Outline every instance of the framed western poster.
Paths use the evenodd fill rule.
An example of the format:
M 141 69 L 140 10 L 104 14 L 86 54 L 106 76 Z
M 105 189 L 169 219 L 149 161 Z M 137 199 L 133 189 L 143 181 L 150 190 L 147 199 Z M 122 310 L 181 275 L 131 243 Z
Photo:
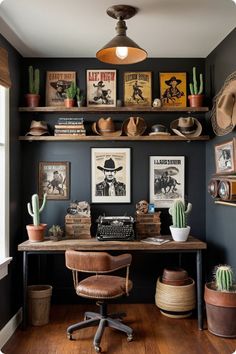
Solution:
M 160 95 L 162 103 L 162 106 L 166 107 L 170 106 L 171 107 L 186 107 L 187 103 L 187 98 L 186 77 L 186 73 L 184 72 L 169 72 L 167 73 L 159 73 L 160 83 Z
M 92 203 L 128 203 L 131 201 L 130 184 L 130 148 L 91 148 L 91 173 L 92 179 L 91 183 L 92 187 Z
M 87 107 L 116 107 L 116 70 L 87 70 Z
M 56 200 L 69 199 L 69 182 L 70 178 L 69 173 L 69 162 L 65 161 L 61 162 L 46 162 L 42 161 L 44 162 L 39 162 L 39 179 L 38 186 L 40 200 L 45 192 L 47 195 L 47 199 Z
M 73 80 L 75 84 L 76 82 L 76 72 L 70 71 L 47 71 L 46 82 L 46 106 L 64 106 L 64 99 L 66 98 L 66 94 L 65 90 L 70 87 L 70 86 Z
M 152 77 L 151 72 L 124 72 L 124 106 L 152 106 Z
M 229 174 L 232 173 L 236 173 L 236 138 L 234 138 L 229 141 L 218 144 L 215 145 L 215 155 L 216 173 L 219 174 L 225 173 Z
M 155 204 L 155 207 L 162 208 L 168 208 L 171 206 L 175 199 L 181 198 L 184 199 L 185 179 L 185 163 L 184 156 L 150 156 L 150 183 L 149 187 L 150 195 L 150 203 Z

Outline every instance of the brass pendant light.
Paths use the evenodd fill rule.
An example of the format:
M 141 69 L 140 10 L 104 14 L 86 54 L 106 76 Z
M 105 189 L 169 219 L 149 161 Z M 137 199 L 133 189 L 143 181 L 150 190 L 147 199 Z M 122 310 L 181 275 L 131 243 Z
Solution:
M 107 9 L 107 14 L 113 18 L 118 20 L 116 27 L 117 35 L 101 49 L 96 53 L 97 59 L 103 62 L 111 64 L 130 64 L 137 63 L 146 59 L 147 57 L 147 52 L 143 49 L 138 46 L 133 40 L 126 36 L 126 32 L 127 28 L 124 20 L 128 19 L 132 17 L 137 13 L 137 9 L 131 6 L 125 5 L 115 5 Z

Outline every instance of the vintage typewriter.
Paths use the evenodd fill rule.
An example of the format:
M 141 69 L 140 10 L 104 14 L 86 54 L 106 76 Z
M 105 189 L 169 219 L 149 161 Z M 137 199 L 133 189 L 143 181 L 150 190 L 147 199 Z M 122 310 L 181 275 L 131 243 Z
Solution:
M 98 224 L 96 237 L 100 241 L 117 240 L 122 241 L 126 241 L 133 240 L 135 236 L 134 229 L 134 223 L 135 221 L 133 217 L 129 216 L 100 216 L 97 221 Z

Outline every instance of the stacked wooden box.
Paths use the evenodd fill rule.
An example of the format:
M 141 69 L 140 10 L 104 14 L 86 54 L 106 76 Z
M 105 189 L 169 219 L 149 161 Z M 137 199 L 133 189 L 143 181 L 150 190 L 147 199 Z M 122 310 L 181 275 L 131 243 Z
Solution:
M 76 215 L 67 214 L 65 217 L 65 230 L 66 236 L 67 238 L 78 239 L 87 239 L 91 238 L 91 234 L 90 230 L 91 226 L 91 217 L 89 216 L 85 216 L 76 214 Z
M 160 235 L 160 230 L 161 224 L 160 219 L 160 215 L 161 211 L 153 213 L 145 214 L 137 214 L 136 212 L 136 235 L 137 239 L 141 239 L 149 237 L 154 237 Z

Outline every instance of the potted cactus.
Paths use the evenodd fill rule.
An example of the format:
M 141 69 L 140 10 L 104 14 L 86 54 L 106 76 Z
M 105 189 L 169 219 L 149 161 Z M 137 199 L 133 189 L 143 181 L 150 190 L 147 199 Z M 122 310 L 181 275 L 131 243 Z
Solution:
M 74 81 L 72 81 L 70 86 L 66 89 L 65 88 L 66 98 L 64 99 L 65 107 L 69 108 L 74 106 L 74 99 L 76 95 L 77 91 L 76 85 Z
M 49 230 L 49 235 L 51 240 L 54 241 L 58 241 L 62 238 L 63 234 L 63 232 L 62 228 L 58 225 L 52 225 L 50 229 Z
M 190 226 L 187 225 L 187 217 L 190 212 L 192 208 L 192 204 L 188 203 L 186 208 L 184 201 L 180 199 L 176 199 L 173 204 L 169 209 L 169 213 L 172 217 L 172 221 L 173 223 L 170 227 L 171 234 L 173 239 L 178 242 L 183 242 L 187 240 L 190 230 Z
M 188 96 L 190 107 L 199 107 L 203 106 L 203 99 L 204 95 L 202 94 L 203 92 L 203 75 L 204 74 L 200 73 L 199 80 L 199 88 L 198 85 L 196 71 L 196 67 L 193 67 L 193 82 L 189 84 L 190 91 L 191 95 Z
M 78 87 L 77 86 L 77 91 L 76 95 L 77 101 L 77 105 L 78 107 L 82 107 L 83 105 L 84 100 L 84 96 L 83 96 L 80 88 Z
M 39 69 L 33 69 L 33 66 L 29 66 L 28 70 L 29 74 L 29 93 L 25 95 L 26 101 L 28 107 L 38 107 L 39 105 L 40 96 L 39 94 L 40 78 L 40 74 Z
M 206 305 L 206 310 L 207 318 L 208 330 L 215 335 L 223 337 L 236 338 L 236 320 L 235 322 L 236 314 L 236 285 L 234 282 L 234 273 L 232 269 L 229 265 L 220 265 L 215 268 L 214 274 L 214 281 L 205 284 L 204 298 Z
M 39 198 L 37 194 L 32 195 L 32 208 L 30 203 L 27 204 L 28 211 L 31 216 L 32 216 L 33 220 L 33 224 L 27 225 L 26 228 L 28 233 L 29 241 L 32 242 L 38 242 L 43 241 L 44 237 L 45 229 L 47 225 L 48 224 L 41 224 L 40 221 L 40 214 L 44 208 L 46 203 L 46 194 L 44 194 L 43 199 L 43 201 L 41 207 L 39 207 Z

